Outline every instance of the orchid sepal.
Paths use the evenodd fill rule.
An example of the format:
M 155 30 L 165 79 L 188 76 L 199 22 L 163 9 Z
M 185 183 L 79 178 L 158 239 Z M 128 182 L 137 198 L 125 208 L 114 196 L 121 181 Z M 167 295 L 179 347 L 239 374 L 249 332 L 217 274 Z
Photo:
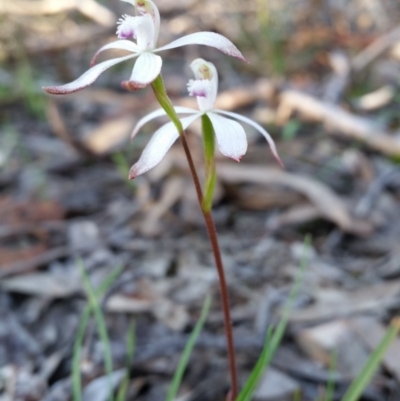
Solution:
M 158 117 L 167 116 L 167 115 L 166 111 L 162 108 L 160 108 L 150 113 L 138 121 L 131 135 L 131 140 L 135 139 L 134 138 L 140 130 L 145 124 Z M 194 114 L 198 113 L 198 110 L 193 109 L 189 108 L 176 106 L 175 108 L 175 112 L 179 114 Z
M 135 57 L 139 56 L 138 49 L 137 45 L 133 42 L 128 40 L 119 40 L 112 42 L 105 45 L 98 50 L 94 55 L 91 60 L 90 65 L 92 67 L 94 66 L 97 60 L 98 55 L 102 52 L 106 50 L 125 50 L 132 53 L 136 53 Z
M 179 136 L 180 134 L 173 122 L 169 122 L 157 130 L 153 135 L 150 141 L 147 145 L 138 161 L 131 168 L 129 174 L 129 179 L 131 180 L 153 168 L 161 162 L 167 152 Z M 183 130 L 184 130 L 195 120 L 199 117 L 199 114 L 196 114 L 180 119 Z
M 58 86 L 51 86 L 43 87 L 44 91 L 50 94 L 57 95 L 63 95 L 73 93 L 78 91 L 90 85 L 97 79 L 99 75 L 107 69 L 119 63 L 135 57 L 137 55 L 130 55 L 122 57 L 108 60 L 101 63 L 91 68 L 73 82 L 64 85 Z
M 159 48 L 155 49 L 155 52 L 172 49 L 192 44 L 209 46 L 215 48 L 228 55 L 239 59 L 245 62 L 248 62 L 242 54 L 232 42 L 224 36 L 217 33 L 211 32 L 199 32 L 187 35 Z

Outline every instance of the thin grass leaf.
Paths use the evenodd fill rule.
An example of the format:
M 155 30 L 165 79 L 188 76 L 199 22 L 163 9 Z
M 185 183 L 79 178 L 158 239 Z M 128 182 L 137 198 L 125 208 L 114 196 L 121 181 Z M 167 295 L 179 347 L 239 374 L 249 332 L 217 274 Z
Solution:
M 256 387 L 261 376 L 269 362 L 271 358 L 271 354 L 269 345 L 271 341 L 273 334 L 273 328 L 269 327 L 262 352 L 245 385 L 239 395 L 236 401 L 242 401 L 250 399 Z
M 79 323 L 73 349 L 72 368 L 72 383 L 73 401 L 82 401 L 82 386 L 81 377 L 80 366 L 82 355 L 82 346 L 84 338 L 87 325 L 90 317 L 91 311 L 91 307 L 86 307 L 83 313 Z
M 136 339 L 136 330 L 135 325 L 136 324 L 132 323 L 129 329 L 126 341 L 127 351 L 127 365 L 126 369 L 127 371 L 125 376 L 120 386 L 117 396 L 116 401 L 122 401 L 126 400 L 126 398 L 129 386 L 130 373 L 130 369 L 132 365 L 135 351 Z
M 369 358 L 357 378 L 353 381 L 343 397 L 342 401 L 357 401 L 360 397 L 371 380 L 387 350 L 400 331 L 400 318 L 393 319 L 384 337 Z
M 119 152 L 112 155 L 112 159 L 117 169 L 121 175 L 122 178 L 128 187 L 132 189 L 136 189 L 136 182 L 134 179 L 133 181 L 128 179 L 130 168 L 131 167 L 127 160 L 126 156 L 121 152 Z
M 167 396 L 166 401 L 173 401 L 175 398 L 182 380 L 185 371 L 191 354 L 198 337 L 203 327 L 209 312 L 211 304 L 211 298 L 207 297 L 203 305 L 200 317 L 193 330 L 186 345 L 176 370 L 171 384 Z
M 326 390 L 325 401 L 333 401 L 335 388 L 335 374 L 337 366 L 337 352 L 333 351 L 332 351 L 330 361 L 329 373 L 329 377 Z
M 261 377 L 266 369 L 269 365 L 284 335 L 293 306 L 294 301 L 297 295 L 301 285 L 308 258 L 307 251 L 309 248 L 311 240 L 309 236 L 306 236 L 304 243 L 305 247 L 305 251 L 300 264 L 300 270 L 295 282 L 289 295 L 289 298 L 283 312 L 280 320 L 275 330 L 270 327 L 267 333 L 262 352 L 245 385 L 236 400 L 237 401 L 250 401 L 251 398 L 258 384 Z
M 82 401 L 82 388 L 80 366 L 82 354 L 82 348 L 86 329 L 92 310 L 90 302 L 84 309 L 78 326 L 73 348 L 72 369 L 72 383 L 73 401 Z M 96 291 L 96 297 L 101 297 L 111 286 L 120 275 L 125 268 L 121 266 L 110 273 L 102 282 Z
M 293 401 L 301 401 L 301 395 L 302 397 L 301 389 L 298 389 L 294 392 L 293 397 Z
M 82 260 L 78 260 L 78 265 L 81 271 L 82 276 L 83 280 L 83 285 L 88 298 L 95 317 L 96 324 L 100 339 L 102 343 L 104 352 L 104 361 L 105 373 L 110 377 L 113 371 L 113 367 L 112 356 L 109 337 L 103 313 L 99 302 L 94 290 L 92 286 L 88 275 L 84 267 Z M 109 399 L 112 400 L 112 386 L 110 380 L 110 394 Z

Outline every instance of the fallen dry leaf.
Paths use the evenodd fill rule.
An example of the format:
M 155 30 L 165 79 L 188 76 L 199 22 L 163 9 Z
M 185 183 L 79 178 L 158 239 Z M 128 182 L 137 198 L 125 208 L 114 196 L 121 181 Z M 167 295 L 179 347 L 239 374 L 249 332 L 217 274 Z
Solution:
M 16 202 L 13 198 L 5 197 L 0 199 L 0 221 L 4 224 L 15 226 L 32 222 L 51 221 L 55 221 L 64 220 L 65 212 L 60 203 L 52 201 L 36 201 Z
M 120 145 L 127 141 L 132 131 L 134 123 L 134 119 L 130 117 L 122 117 L 106 121 L 103 123 L 93 131 L 86 135 L 83 141 L 85 146 L 93 153 L 99 155 L 105 155 L 115 150 Z
M 2 279 L 1 286 L 8 291 L 22 294 L 40 296 L 48 298 L 66 298 L 80 291 L 82 287 L 80 277 L 66 274 L 57 274 L 49 272 L 39 272 L 37 273 L 22 275 L 7 279 Z
M 320 289 L 315 294 L 316 301 L 313 305 L 297 311 L 289 318 L 293 322 L 312 322 L 329 320 L 335 317 L 340 317 L 349 316 L 358 313 L 373 312 L 378 313 L 394 305 L 398 305 L 400 290 L 400 280 L 393 280 L 390 282 L 384 282 L 364 287 L 360 289 L 351 291 L 346 291 L 335 289 Z

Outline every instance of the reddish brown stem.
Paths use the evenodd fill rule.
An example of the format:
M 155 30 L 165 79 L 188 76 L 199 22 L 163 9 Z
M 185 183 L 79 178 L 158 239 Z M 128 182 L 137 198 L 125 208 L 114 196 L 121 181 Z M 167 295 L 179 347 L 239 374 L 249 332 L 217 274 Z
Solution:
M 196 190 L 198 199 L 206 225 L 218 273 L 222 303 L 226 336 L 227 342 L 230 371 L 231 381 L 231 385 L 230 398 L 232 401 L 236 399 L 238 392 L 238 386 L 235 351 L 231 317 L 230 313 L 229 298 L 227 285 L 224 271 L 222 259 L 215 226 L 211 212 L 203 210 L 203 195 L 200 183 L 194 164 L 193 160 L 186 138 L 184 131 L 180 136 L 181 140 L 189 166 Z
M 225 329 L 227 342 L 231 381 L 230 399 L 233 401 L 236 399 L 238 391 L 238 385 L 236 367 L 234 343 L 232 326 L 230 312 L 228 291 L 225 276 L 215 225 L 210 211 L 203 207 L 203 194 L 199 179 L 197 174 L 191 154 L 182 125 L 166 92 L 164 83 L 161 75 L 159 75 L 152 85 L 156 98 L 172 121 L 180 134 L 181 140 L 190 169 L 194 183 L 200 207 L 205 221 L 213 252 L 219 277 L 220 288 L 223 310 Z

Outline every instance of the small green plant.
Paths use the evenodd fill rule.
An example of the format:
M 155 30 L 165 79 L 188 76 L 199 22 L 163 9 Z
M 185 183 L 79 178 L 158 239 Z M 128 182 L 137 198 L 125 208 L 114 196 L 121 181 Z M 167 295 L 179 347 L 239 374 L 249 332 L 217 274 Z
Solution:
M 363 392 L 370 382 L 374 374 L 378 368 L 384 356 L 392 342 L 398 335 L 400 331 L 400 318 L 394 318 L 392 321 L 385 335 L 377 347 L 372 353 L 361 371 L 355 380 L 353 381 L 341 401 L 358 401 Z
M 100 339 L 103 345 L 105 370 L 107 376 L 111 377 L 113 370 L 112 356 L 109 337 L 106 326 L 104 315 L 101 308 L 99 299 L 103 296 L 123 271 L 123 267 L 118 268 L 113 271 L 107 276 L 95 291 L 92 286 L 82 261 L 78 259 L 78 265 L 81 272 L 84 287 L 88 300 L 88 304 L 84 309 L 78 327 L 73 349 L 72 370 L 72 388 L 74 401 L 82 401 L 82 383 L 81 379 L 80 366 L 82 354 L 82 348 L 87 325 L 92 314 L 94 315 Z M 198 337 L 204 325 L 211 306 L 211 298 L 207 297 L 203 305 L 200 316 L 191 334 L 180 359 L 167 395 L 166 401 L 174 401 L 194 347 Z M 126 342 L 127 352 L 126 373 L 115 398 L 116 401 L 126 401 L 129 385 L 129 372 L 132 365 L 136 346 L 135 324 L 131 323 Z M 109 400 L 114 401 L 112 385 L 110 381 L 109 396 Z
M 104 280 L 96 291 L 94 291 L 91 285 L 82 261 L 78 260 L 78 265 L 80 268 L 84 283 L 85 290 L 89 299 L 89 303 L 85 308 L 79 323 L 73 349 L 72 370 L 72 377 L 73 401 L 82 401 L 82 384 L 81 380 L 80 367 L 82 352 L 82 347 L 85 335 L 87 325 L 93 311 L 97 317 L 96 322 L 101 336 L 106 357 L 105 356 L 106 371 L 108 374 L 112 372 L 112 363 L 110 345 L 107 332 L 105 325 L 104 320 L 98 299 L 105 293 L 120 275 L 123 271 L 123 267 L 120 267 L 111 272 Z
M 186 345 L 177 367 L 165 401 L 173 401 L 175 398 L 182 380 L 185 371 L 191 354 L 198 337 L 203 327 L 209 312 L 211 304 L 211 298 L 207 297 L 203 305 L 200 317 L 193 330 Z
M 5 125 L 0 127 L 1 131 L 3 131 L 0 137 L 0 169 L 4 168 L 7 164 L 14 151 L 18 147 L 19 137 L 18 132 L 10 125 Z
M 301 127 L 301 123 L 300 121 L 296 119 L 291 119 L 284 127 L 282 133 L 282 138 L 287 141 L 292 140 L 295 138 L 299 131 Z
M 337 363 L 337 352 L 333 351 L 331 354 L 330 363 L 329 375 L 329 379 L 327 385 L 324 401 L 333 401 L 335 388 L 334 385 L 335 385 L 334 376 L 336 371 Z
M 130 371 L 133 361 L 135 351 L 136 341 L 136 330 L 134 322 L 132 323 L 129 329 L 126 341 L 127 354 L 126 369 L 126 373 L 124 378 L 120 386 L 116 399 L 116 401 L 126 401 L 129 385 Z
M 128 179 L 130 168 L 130 166 L 128 162 L 126 157 L 123 152 L 117 152 L 112 155 L 112 159 L 116 167 L 127 186 L 131 189 L 136 189 L 136 185 L 135 181 L 132 181 Z
M 18 91 L 22 96 L 26 106 L 29 111 L 34 115 L 40 119 L 44 119 L 46 112 L 46 100 L 42 93 L 39 90 L 36 83 L 28 57 L 25 54 L 23 50 L 21 50 L 18 65 L 16 71 L 16 81 L 18 84 Z
M 294 302 L 298 294 L 302 281 L 303 276 L 308 262 L 308 253 L 312 239 L 307 235 L 304 242 L 304 251 L 300 266 L 299 274 L 295 282 L 289 295 L 289 297 L 276 328 L 270 327 L 266 336 L 262 352 L 257 362 L 236 401 L 250 401 L 262 375 L 268 367 L 278 347 L 281 342 L 287 326 L 290 315 L 292 311 Z

